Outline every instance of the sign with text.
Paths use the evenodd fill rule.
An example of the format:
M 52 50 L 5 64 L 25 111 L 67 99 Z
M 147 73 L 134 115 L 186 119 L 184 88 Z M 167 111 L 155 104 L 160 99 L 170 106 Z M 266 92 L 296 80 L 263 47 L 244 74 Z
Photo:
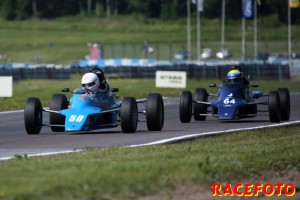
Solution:
M 13 77 L 11 76 L 0 76 L 0 97 L 12 97 L 12 91 Z
M 156 87 L 175 88 L 186 88 L 186 72 L 178 71 L 156 71 Z

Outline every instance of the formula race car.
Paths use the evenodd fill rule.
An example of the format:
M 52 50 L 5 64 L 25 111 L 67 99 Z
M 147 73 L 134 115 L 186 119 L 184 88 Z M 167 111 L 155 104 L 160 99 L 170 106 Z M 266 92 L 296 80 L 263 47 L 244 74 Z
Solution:
M 108 128 L 113 128 L 119 125 L 124 133 L 134 133 L 137 128 L 137 123 L 139 121 L 139 114 L 144 114 L 146 120 L 148 131 L 158 131 L 162 130 L 164 123 L 164 106 L 162 96 L 157 93 L 150 93 L 145 100 L 137 100 L 132 97 L 125 97 L 122 101 L 116 100 L 118 99 L 115 92 L 119 92 L 117 88 L 112 88 L 107 91 L 99 92 L 92 94 L 85 94 L 80 88 L 73 91 L 70 102 L 64 94 L 53 94 L 51 100 L 49 109 L 44 109 L 39 98 L 29 98 L 25 104 L 24 113 L 24 119 L 26 132 L 29 134 L 39 134 L 42 126 L 50 126 L 53 132 L 58 132 L 87 131 Z M 43 112 L 49 112 L 49 124 L 43 122 Z M 139 112 L 137 103 L 144 103 L 145 110 Z M 69 92 L 69 88 L 64 88 L 61 92 Z
M 180 98 L 180 121 L 183 123 L 189 123 L 193 114 L 195 121 L 205 121 L 207 116 L 218 117 L 219 120 L 236 120 L 246 118 L 256 117 L 261 112 L 268 112 L 269 120 L 272 122 L 288 121 L 290 117 L 290 96 L 288 88 L 279 88 L 278 90 L 270 91 L 268 95 L 263 95 L 263 91 L 251 91 L 249 87 L 259 87 L 255 83 L 247 88 L 242 83 L 236 84 L 225 82 L 220 86 L 218 93 L 216 95 L 212 94 L 208 94 L 206 89 L 202 88 L 196 88 L 193 98 L 191 91 L 182 91 Z M 258 104 L 267 106 L 267 109 L 263 110 L 258 110 Z M 215 87 L 215 84 L 210 84 L 210 87 Z

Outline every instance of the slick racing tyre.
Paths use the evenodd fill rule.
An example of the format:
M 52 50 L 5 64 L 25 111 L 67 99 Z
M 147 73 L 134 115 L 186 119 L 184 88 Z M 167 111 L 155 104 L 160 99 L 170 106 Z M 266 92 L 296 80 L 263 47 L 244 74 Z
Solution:
M 280 100 L 278 91 L 270 91 L 268 97 L 268 104 L 269 116 L 270 122 L 280 122 L 281 118 L 280 107 Z
M 279 88 L 278 90 L 280 101 L 280 110 L 281 120 L 286 121 L 288 121 L 290 117 L 290 94 L 288 89 L 286 88 Z
M 194 119 L 197 121 L 204 121 L 206 118 L 206 116 L 201 116 L 198 114 L 207 114 L 207 105 L 200 103 L 195 103 L 194 106 L 193 110 L 194 115 Z M 194 100 L 197 101 L 207 102 L 208 98 L 208 94 L 206 90 L 207 89 L 201 88 L 196 88 L 194 96 Z
M 122 102 L 121 109 L 120 117 L 121 119 L 121 128 L 124 133 L 132 133 L 136 132 L 137 126 L 138 116 L 138 112 L 137 103 L 134 97 L 125 97 Z
M 183 91 L 180 97 L 179 113 L 180 117 L 180 121 L 183 123 L 189 123 L 191 121 L 192 111 L 192 93 L 189 91 Z
M 29 98 L 26 102 L 24 110 L 24 121 L 25 127 L 27 134 L 39 134 L 42 126 L 42 106 L 40 100 L 37 98 Z
M 66 96 L 63 94 L 53 94 L 51 99 L 50 106 L 49 105 L 50 110 L 59 111 L 65 109 L 67 109 L 69 103 Z M 65 123 L 65 116 L 55 113 L 49 113 L 50 124 L 53 125 L 64 125 Z M 51 126 L 51 130 L 54 132 L 61 132 L 65 131 L 65 128 L 63 127 L 57 127 Z
M 161 95 L 157 93 L 150 93 L 147 98 L 146 103 L 146 109 L 145 107 L 146 113 L 146 119 L 147 127 L 149 131 L 161 131 L 163 127 L 164 123 L 164 108 L 163 99 Z

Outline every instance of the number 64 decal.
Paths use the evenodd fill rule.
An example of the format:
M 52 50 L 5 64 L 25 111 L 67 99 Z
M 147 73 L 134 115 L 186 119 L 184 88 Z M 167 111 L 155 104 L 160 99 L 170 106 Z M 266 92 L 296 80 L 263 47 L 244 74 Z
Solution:
M 71 122 L 75 122 L 73 121 L 77 122 L 81 122 L 83 120 L 84 116 L 82 115 L 77 115 L 79 116 L 75 115 L 71 115 L 68 121 Z
M 222 102 L 225 104 L 235 104 L 236 102 L 235 103 L 235 99 L 230 98 L 227 98 Z

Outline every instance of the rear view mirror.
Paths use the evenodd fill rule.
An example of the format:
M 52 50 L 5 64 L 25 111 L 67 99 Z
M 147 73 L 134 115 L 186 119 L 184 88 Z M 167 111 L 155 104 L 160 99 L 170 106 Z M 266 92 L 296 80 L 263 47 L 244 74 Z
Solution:
M 62 88 L 61 91 L 64 92 L 69 92 L 69 88 Z
M 111 92 L 119 92 L 119 88 L 111 88 Z

